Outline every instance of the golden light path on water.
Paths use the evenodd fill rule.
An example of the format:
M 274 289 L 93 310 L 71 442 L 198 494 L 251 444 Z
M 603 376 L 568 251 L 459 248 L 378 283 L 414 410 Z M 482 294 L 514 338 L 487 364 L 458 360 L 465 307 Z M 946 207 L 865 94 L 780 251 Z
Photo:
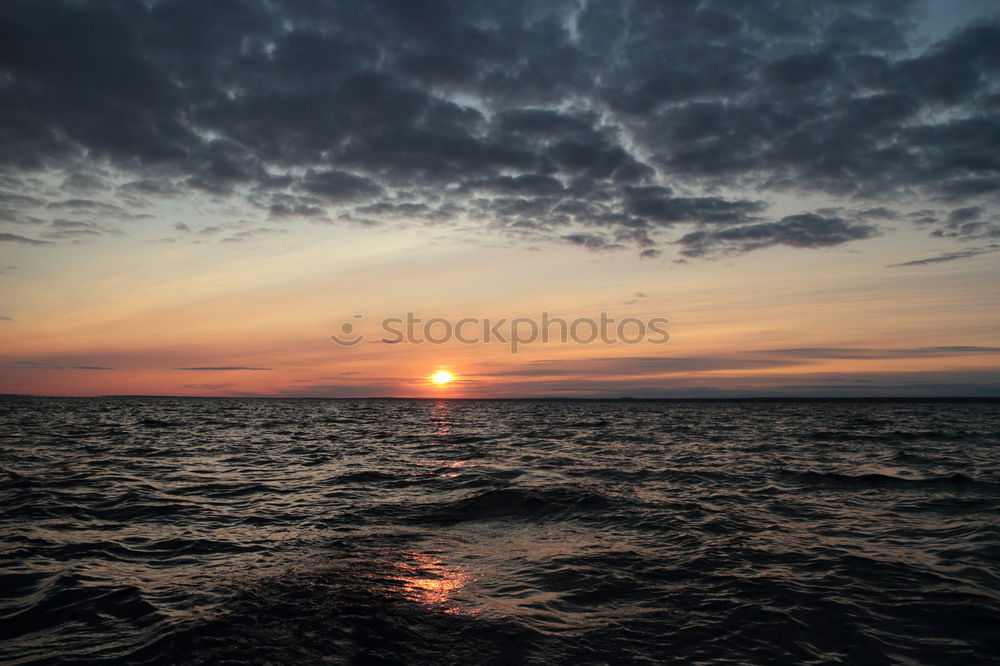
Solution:
M 402 552 L 390 561 L 391 571 L 387 577 L 399 586 L 386 591 L 391 596 L 396 596 L 421 605 L 435 611 L 451 614 L 478 614 L 482 609 L 462 606 L 457 603 L 457 597 L 472 580 L 472 576 L 464 568 L 448 563 L 444 551 Z M 434 407 L 429 424 L 433 429 L 431 445 L 441 447 L 441 439 L 448 435 L 452 426 L 447 402 L 437 402 Z M 453 469 L 464 465 L 468 461 L 434 458 L 425 464 L 438 468 L 430 473 L 450 477 L 455 476 Z M 452 379 L 452 374 L 442 371 L 432 377 L 432 382 L 445 383 Z
M 465 609 L 455 603 L 456 597 L 471 580 L 471 576 L 461 568 L 447 564 L 442 556 L 432 553 L 404 553 L 401 560 L 395 564 L 395 570 L 392 577 L 401 585 L 398 594 L 405 599 L 439 611 L 451 614 L 477 614 L 480 609 Z

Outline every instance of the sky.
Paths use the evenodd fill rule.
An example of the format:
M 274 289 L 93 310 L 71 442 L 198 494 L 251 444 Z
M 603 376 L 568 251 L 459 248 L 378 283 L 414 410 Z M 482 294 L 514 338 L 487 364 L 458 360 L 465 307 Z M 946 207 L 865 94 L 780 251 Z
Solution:
M 893 0 L 453 1 L 29 1 L 0 2 L 0 393 L 55 395 L 533 397 L 1000 396 L 1000 10 L 994 2 Z M 395 341 L 380 323 L 410 313 L 422 320 L 598 319 L 668 319 L 669 341 L 532 341 L 525 344 Z M 334 342 L 345 330 L 362 341 L 350 347 Z M 438 385 L 428 378 L 443 369 L 455 380 Z

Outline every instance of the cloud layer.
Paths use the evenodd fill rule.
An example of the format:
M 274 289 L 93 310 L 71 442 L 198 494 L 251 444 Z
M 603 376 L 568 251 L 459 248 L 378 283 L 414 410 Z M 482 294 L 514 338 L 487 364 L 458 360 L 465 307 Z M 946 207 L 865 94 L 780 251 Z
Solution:
M 523 241 L 558 240 L 594 250 L 632 247 L 648 258 L 666 250 L 691 259 L 772 247 L 828 248 L 875 237 L 885 219 L 927 225 L 930 232 L 964 244 L 939 262 L 977 255 L 999 227 L 982 206 L 1000 198 L 1000 22 L 985 17 L 924 48 L 912 38 L 922 5 L 908 0 L 743 2 L 735 0 L 493 2 L 388 0 L 359 3 L 311 0 L 246 4 L 192 0 L 74 2 L 14 0 L 0 4 L 0 241 L 33 246 L 116 234 L 108 221 L 126 225 L 156 201 L 199 194 L 232 202 L 246 212 L 248 235 L 295 220 L 468 225 Z M 809 210 L 774 216 L 774 197 L 819 192 L 852 205 L 837 212 Z M 907 217 L 906 201 L 934 206 L 918 217 Z

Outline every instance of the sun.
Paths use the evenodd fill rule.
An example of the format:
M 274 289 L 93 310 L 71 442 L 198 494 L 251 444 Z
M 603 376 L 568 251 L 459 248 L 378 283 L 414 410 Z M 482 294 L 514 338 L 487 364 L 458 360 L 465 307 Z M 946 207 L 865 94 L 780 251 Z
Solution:
M 453 375 L 447 371 L 441 370 L 436 373 L 431 377 L 431 381 L 437 384 L 442 385 L 446 384 L 450 382 L 454 379 Z

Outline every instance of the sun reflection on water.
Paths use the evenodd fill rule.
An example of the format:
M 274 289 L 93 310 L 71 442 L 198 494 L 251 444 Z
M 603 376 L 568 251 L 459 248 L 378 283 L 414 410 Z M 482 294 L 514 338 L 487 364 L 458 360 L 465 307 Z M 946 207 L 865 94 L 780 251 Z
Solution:
M 434 554 L 413 552 L 402 554 L 401 559 L 393 565 L 394 570 L 390 577 L 400 585 L 397 593 L 405 599 L 417 603 L 434 610 L 451 614 L 477 614 L 479 609 L 466 609 L 457 604 L 457 597 L 471 580 L 471 576 L 460 567 L 447 564 L 443 557 Z
M 472 580 L 472 576 L 462 567 L 448 562 L 442 551 L 393 553 L 388 562 L 390 569 L 387 577 L 393 584 L 383 591 L 388 595 L 419 604 L 433 611 L 454 614 L 476 615 L 482 610 L 462 603 L 460 597 Z M 444 447 L 453 427 L 450 404 L 445 401 L 437 401 L 429 414 L 429 424 L 431 428 L 430 444 L 437 447 Z M 432 459 L 417 461 L 418 465 L 433 466 L 434 470 L 427 473 L 448 477 L 458 476 L 457 469 L 464 466 L 468 461 L 436 457 Z
M 450 415 L 449 405 L 445 402 L 436 402 L 431 414 L 430 423 L 433 428 L 433 438 L 437 439 L 447 437 L 451 432 L 453 425 Z

